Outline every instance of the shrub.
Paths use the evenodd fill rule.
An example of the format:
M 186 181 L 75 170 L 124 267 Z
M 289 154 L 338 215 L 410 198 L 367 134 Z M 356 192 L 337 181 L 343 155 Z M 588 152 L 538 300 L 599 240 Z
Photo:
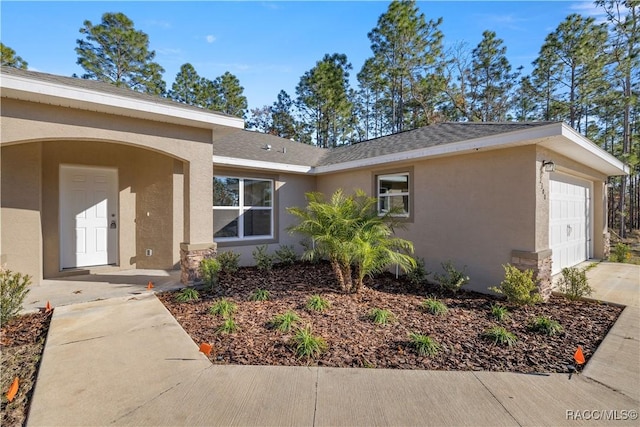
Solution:
M 369 318 L 375 323 L 381 325 L 386 325 L 390 323 L 394 320 L 394 314 L 390 311 L 385 309 L 373 308 L 369 313 Z
M 275 257 L 278 263 L 285 265 L 292 265 L 299 259 L 295 251 L 293 246 L 284 245 L 280 245 L 279 249 L 275 250 Z
M 498 287 L 491 287 L 489 289 L 499 294 L 503 294 L 509 302 L 519 305 L 531 305 L 540 302 L 541 298 L 537 291 L 536 285 L 533 280 L 533 270 L 529 270 L 522 271 L 514 266 L 508 264 L 503 266 L 505 273 L 505 278 Z
M 499 304 L 493 304 L 491 307 L 491 314 L 496 320 L 501 322 L 509 317 L 509 312 L 507 308 Z
M 551 336 L 563 331 L 563 329 L 559 322 L 555 321 L 548 317 L 544 316 L 536 316 L 529 324 L 529 329 L 536 332 Z
M 289 332 L 294 324 L 300 320 L 299 316 L 293 311 L 290 310 L 276 316 L 270 321 L 270 326 L 282 332 Z
M 226 299 L 220 299 L 212 305 L 209 309 L 209 314 L 214 315 L 218 315 L 228 319 L 231 315 L 235 312 L 237 308 L 236 304 Z
M 227 274 L 231 274 L 236 272 L 239 268 L 239 262 L 240 254 L 236 253 L 232 251 L 225 251 L 217 254 L 216 258 L 220 264 L 221 268 L 221 272 Z
M 562 275 L 558 282 L 558 288 L 568 299 L 573 301 L 581 299 L 582 297 L 592 295 L 593 290 L 588 283 L 588 280 L 586 275 L 586 271 L 575 267 L 562 268 Z
M 268 245 L 262 245 L 256 247 L 252 254 L 254 260 L 257 268 L 262 271 L 271 271 L 272 267 L 273 267 L 274 255 L 269 254 L 267 253 Z
M 13 272 L 4 268 L 0 267 L 0 323 L 4 324 L 17 315 L 22 308 L 24 300 L 29 290 L 28 288 L 31 283 L 31 277 L 17 272 Z
M 615 245 L 612 252 L 611 257 L 612 261 L 621 263 L 625 262 L 629 259 L 631 254 L 629 246 L 625 244 L 620 242 Z
M 512 346 L 516 343 L 517 339 L 515 335 L 507 330 L 501 326 L 495 326 L 490 328 L 483 333 L 484 337 L 492 340 L 495 344 Z
M 268 290 L 264 289 L 257 289 L 251 294 L 250 299 L 252 301 L 266 301 L 270 299 L 270 293 Z
M 327 348 L 326 342 L 322 337 L 313 335 L 310 324 L 303 328 L 299 328 L 292 338 L 292 342 L 294 346 L 295 351 L 299 358 L 307 358 L 316 357 L 323 353 Z
M 462 271 L 458 271 L 451 261 L 447 261 L 440 264 L 445 272 L 444 274 L 434 274 L 435 279 L 443 289 L 447 289 L 453 292 L 458 292 L 461 288 L 469 282 L 470 278 L 465 274 L 466 266 L 464 267 Z
M 416 258 L 415 260 L 416 264 L 414 268 L 409 269 L 407 272 L 407 279 L 414 285 L 421 285 L 427 281 L 427 277 L 430 273 L 426 270 L 425 266 L 425 262 L 423 258 Z
M 218 276 L 222 266 L 219 261 L 215 258 L 209 258 L 203 259 L 200 263 L 199 268 L 203 281 L 213 289 L 218 282 Z
M 236 323 L 232 317 L 228 317 L 226 318 L 225 318 L 222 324 L 217 330 L 218 334 L 219 333 L 231 334 L 239 329 Z
M 192 288 L 186 287 L 181 290 L 176 297 L 177 302 L 188 302 L 195 301 L 199 300 L 199 294 L 196 290 Z
M 448 309 L 446 305 L 442 302 L 434 298 L 428 298 L 423 301 L 421 305 L 425 310 L 434 315 L 443 315 L 447 313 Z
M 438 353 L 440 349 L 440 345 L 431 337 L 416 333 L 410 333 L 409 337 L 411 345 L 415 348 L 418 354 L 422 356 L 434 356 Z
M 324 299 L 321 295 L 315 294 L 308 298 L 306 305 L 306 309 L 313 311 L 321 312 L 329 308 L 331 304 L 328 300 Z

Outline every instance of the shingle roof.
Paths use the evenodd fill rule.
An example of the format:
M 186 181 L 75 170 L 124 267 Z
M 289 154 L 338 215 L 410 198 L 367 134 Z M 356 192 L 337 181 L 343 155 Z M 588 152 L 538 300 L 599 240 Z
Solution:
M 127 87 L 119 87 L 110 83 L 74 77 L 68 77 L 51 74 L 20 69 L 12 67 L 2 66 L 0 70 L 0 75 L 9 75 L 28 78 L 34 80 L 72 87 L 80 89 L 88 90 L 110 94 L 163 105 L 168 105 L 175 108 L 180 108 L 202 112 L 207 112 L 208 110 L 180 103 L 173 100 L 156 95 L 153 95 L 135 91 Z M 227 114 L 213 111 L 208 111 L 219 116 L 234 117 Z

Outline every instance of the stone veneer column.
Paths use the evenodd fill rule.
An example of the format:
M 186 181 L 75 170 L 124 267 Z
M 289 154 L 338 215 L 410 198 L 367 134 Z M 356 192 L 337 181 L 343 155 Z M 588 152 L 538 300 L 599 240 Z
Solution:
M 610 253 L 611 248 L 610 245 L 610 238 L 611 236 L 609 232 L 605 232 L 604 234 L 603 232 L 603 260 L 608 260 Z
M 511 265 L 512 265 L 523 271 L 529 269 L 533 270 L 533 279 L 537 282 L 538 291 L 543 300 L 547 301 L 551 295 L 552 291 L 552 283 L 551 279 L 552 265 L 552 251 L 549 249 L 537 252 L 531 252 L 515 250 L 512 251 Z
M 180 250 L 181 278 L 181 283 L 186 285 L 195 283 L 201 280 L 199 269 L 200 260 L 215 257 L 217 251 L 217 247 L 216 243 L 206 244 L 196 244 L 180 243 Z

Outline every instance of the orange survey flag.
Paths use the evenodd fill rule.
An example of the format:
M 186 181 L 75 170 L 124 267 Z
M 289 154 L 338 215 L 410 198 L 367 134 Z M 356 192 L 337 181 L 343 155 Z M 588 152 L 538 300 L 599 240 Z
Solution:
M 154 288 L 154 286 L 152 282 L 150 280 L 148 283 L 147 289 L 149 289 L 149 290 L 153 288 Z
M 52 311 L 52 308 L 49 301 L 47 301 L 45 308 L 45 313 L 48 313 Z
M 16 377 L 10 387 L 8 393 L 7 391 L 6 397 L 9 402 L 13 401 L 17 393 L 19 386 L 19 381 L 18 377 Z
M 577 364 L 581 365 L 585 363 L 585 360 L 581 347 L 578 347 L 574 354 L 574 360 L 575 360 Z
M 203 353 L 208 356 L 211 352 L 212 348 L 212 345 L 207 343 L 202 343 L 200 346 L 199 351 Z

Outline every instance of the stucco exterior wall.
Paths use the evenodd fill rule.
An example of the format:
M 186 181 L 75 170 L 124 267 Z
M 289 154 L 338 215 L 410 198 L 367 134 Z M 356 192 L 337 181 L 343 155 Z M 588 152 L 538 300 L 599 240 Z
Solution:
M 233 242 L 217 242 L 217 252 L 232 251 L 240 254 L 240 265 L 254 265 L 252 253 L 257 245 L 267 244 L 269 253 L 272 253 L 282 245 L 293 245 L 300 255 L 304 250 L 300 244 L 302 236 L 288 234 L 287 228 L 297 222 L 295 217 L 286 211 L 286 207 L 297 206 L 302 207 L 306 205 L 305 193 L 316 190 L 316 177 L 292 174 L 250 171 L 242 169 L 222 168 L 214 166 L 213 171 L 214 175 L 261 178 L 274 180 L 275 195 L 274 200 L 274 238 L 267 240 L 252 240 Z
M 501 265 L 510 262 L 512 250 L 535 251 L 536 201 L 535 183 L 536 177 L 535 146 L 522 147 L 427 160 L 393 168 L 396 172 L 412 170 L 413 190 L 411 198 L 413 217 L 406 224 L 406 230 L 398 230 L 396 234 L 413 242 L 416 256 L 424 258 L 428 270 L 441 272 L 440 262 L 451 260 L 459 269 L 466 265 L 471 281 L 468 289 L 485 290 L 490 286 L 497 285 L 505 275 Z M 376 174 L 389 172 L 390 168 L 368 169 L 318 177 L 318 190 L 328 195 L 340 187 L 350 192 L 355 188 L 361 188 L 372 195 Z
M 5 147 L 0 148 L 1 171 L 0 184 L 1 207 L 0 216 L 0 263 L 10 270 L 30 275 L 36 283 L 42 279 L 42 254 L 41 209 L 41 167 L 42 155 L 40 143 Z

